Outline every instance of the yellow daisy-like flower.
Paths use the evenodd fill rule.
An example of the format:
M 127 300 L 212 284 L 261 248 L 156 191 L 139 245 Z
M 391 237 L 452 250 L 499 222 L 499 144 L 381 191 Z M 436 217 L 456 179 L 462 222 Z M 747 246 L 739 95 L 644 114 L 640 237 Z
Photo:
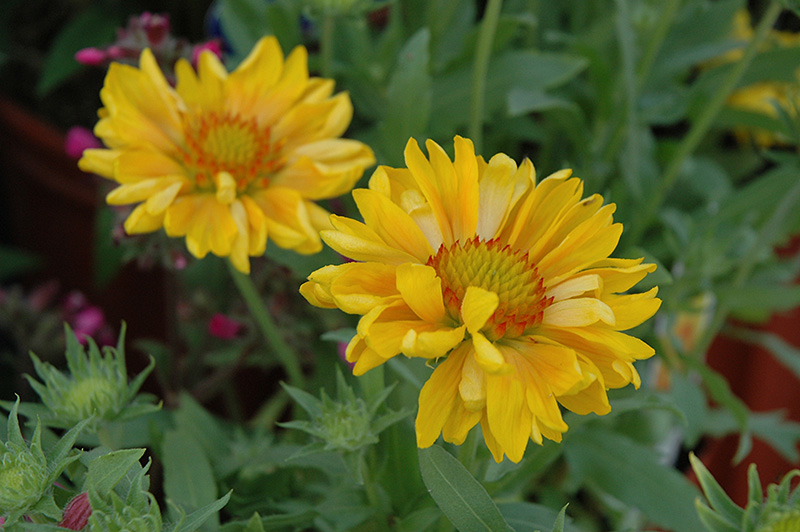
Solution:
M 615 205 L 605 205 L 598 194 L 582 200 L 583 182 L 564 169 L 537 183 L 533 165 L 526 159 L 519 167 L 505 154 L 494 155 L 488 163 L 475 155 L 472 141 L 456 136 L 453 162 L 436 142 L 427 141 L 428 159 L 412 138 L 405 149 L 406 169 L 378 167 L 366 188 L 352 192 L 365 223 L 332 215 L 333 230 L 322 231 L 322 239 L 338 252 L 359 262 L 325 267 L 311 274 L 300 292 L 313 304 L 363 316 L 346 352 L 357 376 L 401 353 L 439 363 L 421 391 L 416 426 L 418 446 L 431 446 L 441 432 L 446 440 L 460 445 L 471 428 L 480 422 L 485 440 L 497 462 L 505 456 L 519 462 L 530 438 L 541 444 L 543 436 L 558 441 L 567 429 L 558 404 L 580 414 L 604 414 L 611 410 L 605 390 L 641 382 L 632 362 L 652 356 L 655 351 L 645 343 L 621 332 L 642 323 L 658 310 L 657 288 L 641 294 L 622 295 L 656 267 L 638 260 L 607 258 L 616 247 L 623 228 L 611 220 Z
M 346 92 L 333 95 L 334 80 L 309 77 L 306 48 L 297 47 L 285 58 L 276 38 L 261 39 L 247 58 L 230 74 L 211 51 L 200 54 L 197 73 L 185 59 L 176 63 L 176 87 L 170 87 L 149 49 L 142 53 L 139 67 L 112 63 L 100 95 L 103 102 L 95 132 L 109 148 L 86 150 L 79 164 L 82 169 L 114 180 L 120 184 L 106 197 L 109 205 L 139 204 L 126 219 L 125 229 L 129 234 L 152 232 L 163 227 L 169 236 L 186 238 L 188 250 L 199 259 L 210 253 L 228 257 L 240 271 L 249 272 L 249 256 L 263 255 L 268 237 L 279 246 L 307 254 L 321 250 L 318 230 L 329 226 L 328 213 L 312 201 L 347 193 L 375 158 L 371 149 L 359 141 L 340 139 L 352 119 L 352 105 Z

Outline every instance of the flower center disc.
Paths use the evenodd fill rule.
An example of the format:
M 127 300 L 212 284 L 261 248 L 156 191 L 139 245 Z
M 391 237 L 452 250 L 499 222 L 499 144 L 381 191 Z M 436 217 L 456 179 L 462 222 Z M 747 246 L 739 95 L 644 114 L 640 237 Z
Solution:
M 236 182 L 237 190 L 241 192 L 253 185 L 263 188 L 269 184 L 269 176 L 279 169 L 283 162 L 280 156 L 280 151 L 283 143 L 272 143 L 270 127 L 260 127 L 255 118 L 246 120 L 238 116 L 227 114 L 222 115 L 213 112 L 197 115 L 188 119 L 185 125 L 186 137 L 186 144 L 183 154 L 183 163 L 193 176 L 198 188 L 211 188 L 219 172 L 229 172 Z
M 534 325 L 541 322 L 544 309 L 552 302 L 552 298 L 546 298 L 543 281 L 534 264 L 529 261 L 527 254 L 503 244 L 496 239 L 484 241 L 476 237 L 466 240 L 463 244 L 457 241 L 448 248 L 442 245 L 436 253 L 428 259 L 427 264 L 435 269 L 442 282 L 443 298 L 449 314 L 455 320 L 460 321 L 460 310 L 467 288 L 471 286 L 479 287 L 498 294 L 499 306 L 481 331 L 492 341 L 503 337 L 512 338 L 523 334 Z

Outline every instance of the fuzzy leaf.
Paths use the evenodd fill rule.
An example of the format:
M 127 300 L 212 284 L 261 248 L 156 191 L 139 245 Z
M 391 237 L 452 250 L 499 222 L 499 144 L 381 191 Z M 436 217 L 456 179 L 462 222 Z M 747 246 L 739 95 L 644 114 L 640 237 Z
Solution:
M 419 449 L 419 461 L 422 478 L 432 497 L 442 511 L 460 532 L 480 532 L 487 531 L 508 532 L 510 528 L 497 507 L 482 485 L 469 473 L 459 461 L 440 446 L 434 445 L 426 449 Z

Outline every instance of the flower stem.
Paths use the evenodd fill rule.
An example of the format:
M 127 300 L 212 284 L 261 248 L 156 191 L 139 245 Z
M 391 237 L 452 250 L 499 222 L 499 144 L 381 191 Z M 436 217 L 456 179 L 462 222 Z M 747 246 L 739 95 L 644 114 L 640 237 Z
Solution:
M 714 96 L 694 123 L 689 131 L 677 148 L 654 192 L 650 196 L 639 219 L 638 224 L 633 227 L 630 239 L 632 243 L 638 243 L 646 230 L 652 222 L 667 193 L 679 178 L 685 159 L 692 154 L 712 125 L 715 119 L 730 95 L 738 84 L 757 53 L 761 44 L 767 37 L 782 9 L 780 2 L 773 0 L 767 9 L 757 27 L 753 37 L 739 62 L 734 65 L 731 69 Z
M 334 40 L 335 16 L 333 12 L 326 10 L 322 17 L 322 25 L 320 39 L 320 71 L 321 77 L 328 78 L 332 77 L 333 50 Z
M 299 364 L 299 359 L 294 351 L 288 344 L 283 337 L 280 330 L 274 322 L 272 317 L 264 306 L 256 287 L 251 278 L 236 269 L 230 261 L 226 261 L 232 277 L 249 310 L 256 322 L 264 338 L 282 364 L 289 378 L 290 384 L 299 388 L 304 388 L 305 379 Z
M 483 19 L 481 23 L 473 68 L 470 108 L 469 135 L 475 146 L 476 152 L 480 153 L 482 149 L 482 142 L 486 84 L 487 75 L 491 51 L 502 5 L 502 0 L 488 0 Z

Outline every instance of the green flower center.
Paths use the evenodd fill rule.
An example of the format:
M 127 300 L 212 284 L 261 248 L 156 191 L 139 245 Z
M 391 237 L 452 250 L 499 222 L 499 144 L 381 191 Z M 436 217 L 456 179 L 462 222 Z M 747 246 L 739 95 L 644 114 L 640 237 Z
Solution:
M 104 417 L 108 413 L 117 407 L 117 386 L 107 379 L 96 377 L 90 377 L 76 380 L 65 395 L 62 407 L 67 409 L 78 419 L 84 419 L 96 413 Z
M 433 267 L 441 279 L 444 302 L 451 318 L 460 322 L 460 310 L 467 288 L 471 286 L 479 287 L 497 294 L 499 299 L 498 307 L 482 331 L 492 341 L 505 337 L 512 338 L 520 336 L 537 324 L 541 322 L 544 311 L 553 299 L 545 297 L 544 283 L 535 266 L 529 259 L 528 254 L 511 248 L 496 239 L 484 241 L 475 236 L 462 243 L 457 241 L 449 247 L 441 246 L 435 255 L 428 259 L 427 264 Z
M 255 118 L 247 120 L 233 114 L 219 114 L 212 112 L 199 114 L 188 119 L 185 124 L 186 144 L 182 156 L 182 162 L 194 179 L 198 188 L 214 190 L 224 186 L 219 183 L 219 173 L 225 172 L 231 175 L 239 192 L 246 190 L 251 184 L 263 188 L 269 184 L 269 177 L 282 166 L 284 161 L 280 156 L 282 143 L 272 143 L 270 128 L 259 126 Z

